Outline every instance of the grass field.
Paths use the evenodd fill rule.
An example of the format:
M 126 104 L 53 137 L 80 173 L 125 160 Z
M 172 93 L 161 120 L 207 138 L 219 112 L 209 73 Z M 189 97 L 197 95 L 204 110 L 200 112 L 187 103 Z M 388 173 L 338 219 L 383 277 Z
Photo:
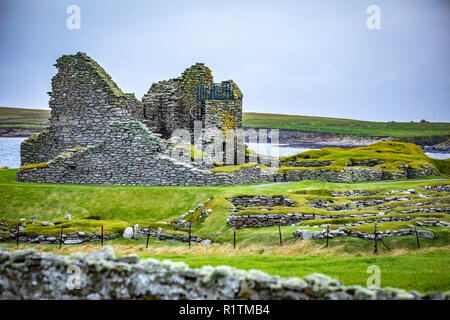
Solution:
M 10 128 L 33 129 L 40 130 L 45 128 L 48 124 L 48 119 L 50 115 L 50 110 L 30 109 L 22 108 L 18 108 L 0 107 L 0 128 Z
M 342 135 L 348 135 L 369 137 L 373 136 L 380 137 L 405 138 L 441 136 L 445 136 L 450 137 L 450 123 L 424 122 L 376 122 L 347 119 L 305 116 L 276 114 L 258 113 L 247 112 L 243 114 L 243 126 L 246 128 L 271 128 L 295 130 L 319 133 L 326 133 Z
M 329 249 L 325 247 L 325 240 L 303 241 L 294 241 L 293 232 L 297 226 L 282 226 L 283 246 L 279 246 L 278 227 L 249 228 L 237 231 L 237 250 L 232 249 L 233 231 L 225 222 L 232 207 L 225 197 L 247 194 L 286 195 L 299 202 L 304 199 L 325 197 L 330 191 L 336 191 L 361 189 L 382 192 L 399 189 L 415 188 L 422 191 L 424 185 L 450 184 L 450 180 L 426 182 L 409 181 L 404 183 L 371 184 L 363 183 L 342 184 L 313 181 L 304 181 L 284 184 L 217 187 L 152 187 L 38 184 L 14 182 L 16 170 L 4 169 L 0 171 L 0 222 L 26 218 L 29 225 L 29 217 L 33 215 L 40 221 L 50 221 L 67 224 L 66 232 L 86 230 L 93 233 L 103 224 L 106 232 L 122 231 L 124 227 L 138 223 L 143 226 L 175 219 L 201 202 L 212 209 L 212 213 L 194 224 L 192 231 L 195 235 L 213 240 L 216 244 L 208 246 L 194 245 L 189 250 L 186 244 L 151 240 L 150 249 L 145 250 L 145 239 L 133 240 L 119 238 L 106 242 L 114 246 L 119 254 L 137 253 L 141 258 L 150 257 L 186 262 L 192 267 L 207 265 L 229 265 L 242 269 L 259 269 L 268 273 L 285 277 L 306 275 L 317 272 L 326 274 L 338 279 L 346 285 L 357 284 L 365 286 L 368 275 L 365 270 L 373 263 L 381 268 L 382 285 L 417 290 L 423 293 L 437 290 L 442 291 L 450 290 L 450 233 L 448 228 L 429 227 L 439 236 L 435 239 L 421 239 L 421 249 L 417 251 L 415 237 L 408 236 L 388 238 L 384 240 L 393 251 L 388 251 L 380 245 L 380 255 L 372 256 L 373 242 L 350 237 L 339 237 L 331 240 Z M 93 251 L 99 248 L 98 242 L 64 247 L 60 250 L 54 245 L 21 244 L 21 248 L 34 247 L 41 251 L 49 251 L 63 254 L 78 251 Z M 73 222 L 63 222 L 62 216 L 70 212 L 74 217 Z M 15 244 L 12 240 L 0 244 L 14 250 Z M 86 219 L 90 216 L 96 216 L 95 220 Z

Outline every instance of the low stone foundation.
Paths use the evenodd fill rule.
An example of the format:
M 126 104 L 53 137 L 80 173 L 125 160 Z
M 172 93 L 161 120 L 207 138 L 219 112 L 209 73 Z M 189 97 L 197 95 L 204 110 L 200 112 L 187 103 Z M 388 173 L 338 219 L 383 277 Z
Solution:
M 247 207 L 264 206 L 283 206 L 294 207 L 295 203 L 290 199 L 286 197 L 282 196 L 243 196 L 239 197 L 235 197 L 225 198 L 229 201 L 236 207 L 239 206 Z
M 367 240 L 374 240 L 374 233 L 367 233 L 359 231 L 354 231 L 341 227 L 338 229 L 330 230 L 328 236 L 329 239 L 340 236 L 348 236 L 355 237 Z M 317 231 L 302 230 L 298 229 L 293 232 L 294 237 L 307 240 L 309 239 L 314 240 L 327 238 L 327 230 Z M 384 232 L 380 231 L 377 232 L 377 238 L 380 239 L 389 237 L 411 235 L 415 236 L 416 234 L 415 229 L 397 229 L 399 230 L 388 231 Z M 426 230 L 417 230 L 418 237 L 432 239 L 435 237 L 433 232 Z
M 257 299 L 261 300 L 276 299 L 294 299 L 299 300 L 322 299 L 362 300 L 413 299 L 450 299 L 450 293 L 433 292 L 432 294 L 423 295 L 415 291 L 387 288 L 369 290 L 360 286 L 344 286 L 338 281 L 320 274 L 315 274 L 300 278 L 280 278 L 276 276 L 270 276 L 260 271 L 244 271 L 226 266 L 213 267 L 207 266 L 197 269 L 189 268 L 186 264 L 152 259 L 138 260 L 136 255 L 132 255 L 116 258 L 112 247 L 106 247 L 101 251 L 85 254 L 74 254 L 67 256 L 38 253 L 32 250 L 9 253 L 0 247 L 0 299 L 213 299 Z M 76 272 L 80 278 L 74 277 Z
M 425 186 L 424 188 L 428 191 L 445 192 L 450 192 L 450 185 L 443 185 L 441 186 L 432 187 L 430 186 Z
M 236 229 L 255 227 L 263 227 L 281 225 L 289 225 L 296 224 L 305 220 L 319 219 L 319 216 L 311 214 L 291 213 L 293 214 L 272 214 L 250 215 L 241 215 L 243 216 L 230 215 L 227 220 L 227 224 Z

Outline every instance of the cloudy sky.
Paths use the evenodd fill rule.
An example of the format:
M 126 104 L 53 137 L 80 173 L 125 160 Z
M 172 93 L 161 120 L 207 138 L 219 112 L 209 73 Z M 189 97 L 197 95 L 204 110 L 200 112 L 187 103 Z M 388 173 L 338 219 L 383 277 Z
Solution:
M 450 0 L 431 0 L 277 1 L 251 0 L 203 1 L 186 0 L 142 1 L 86 0 L 0 0 L 0 106 L 47 108 L 52 76 L 56 73 L 55 60 L 61 55 L 82 51 L 99 62 L 125 92 L 134 92 L 140 99 L 153 82 L 178 76 L 185 68 L 197 62 L 203 62 L 212 69 L 216 82 L 233 79 L 244 93 L 244 111 L 324 116 L 382 121 L 417 121 L 422 119 L 450 122 L 449 100 L 450 96 Z M 381 30 L 369 30 L 365 24 L 370 15 L 366 12 L 368 5 L 377 5 L 380 9 Z M 78 5 L 81 11 L 80 29 L 67 29 L 66 22 L 70 15 L 66 11 L 69 5 Z

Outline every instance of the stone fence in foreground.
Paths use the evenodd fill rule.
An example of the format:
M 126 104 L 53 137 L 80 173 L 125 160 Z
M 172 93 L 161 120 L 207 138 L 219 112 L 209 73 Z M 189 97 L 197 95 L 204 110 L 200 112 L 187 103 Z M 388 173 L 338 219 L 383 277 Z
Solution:
M 186 264 L 152 259 L 139 260 L 135 254 L 116 258 L 112 247 L 105 247 L 103 250 L 87 254 L 76 253 L 69 256 L 39 253 L 29 250 L 10 253 L 0 247 L 0 299 L 343 299 L 347 300 L 352 299 L 450 299 L 450 292 L 442 293 L 436 292 L 425 295 L 412 291 L 388 288 L 370 290 L 359 286 L 344 286 L 337 281 L 321 274 L 315 274 L 300 278 L 282 278 L 271 276 L 257 270 L 245 271 L 226 266 L 213 267 L 207 266 L 197 269 L 191 269 Z

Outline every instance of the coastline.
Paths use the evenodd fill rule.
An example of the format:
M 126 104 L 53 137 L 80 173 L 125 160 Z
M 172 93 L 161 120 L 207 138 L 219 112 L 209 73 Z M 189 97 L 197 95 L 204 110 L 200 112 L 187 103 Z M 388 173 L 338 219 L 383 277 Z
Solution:
M 288 144 L 293 147 L 314 149 L 331 148 L 342 148 L 346 149 L 358 147 L 363 147 L 375 143 L 385 141 L 416 142 L 410 141 L 400 141 L 403 140 L 410 140 L 408 139 L 396 139 L 389 137 L 367 137 L 343 136 L 325 133 L 319 133 L 290 130 L 280 130 L 279 139 L 279 144 Z M 450 152 L 450 139 L 444 140 L 445 138 L 430 137 L 430 138 L 425 137 L 421 140 L 425 143 L 415 143 L 418 145 L 426 152 L 435 153 L 446 153 Z M 0 128 L 0 138 L 27 138 L 46 129 L 16 128 Z M 428 143 L 436 141 L 440 141 L 440 142 L 433 144 Z

